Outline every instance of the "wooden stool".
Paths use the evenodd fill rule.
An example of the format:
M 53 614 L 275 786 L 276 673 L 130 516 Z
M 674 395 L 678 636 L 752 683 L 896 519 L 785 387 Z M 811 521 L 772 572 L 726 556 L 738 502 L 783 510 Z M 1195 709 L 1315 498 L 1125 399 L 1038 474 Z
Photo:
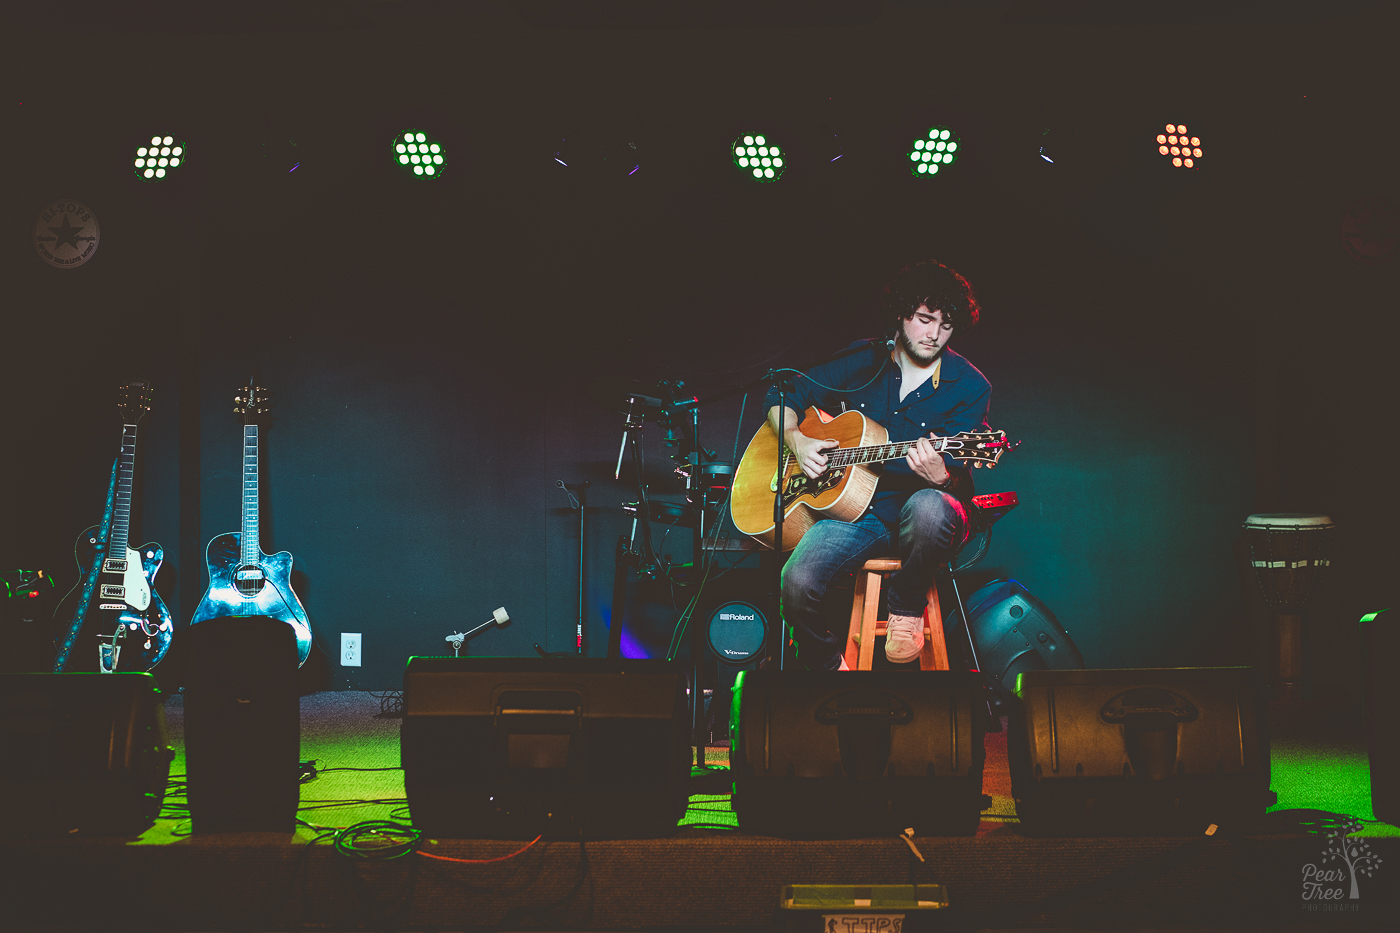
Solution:
M 894 559 L 874 559 L 866 562 L 857 574 L 845 658 L 848 667 L 853 670 L 868 670 L 872 668 L 875 638 L 886 634 L 887 620 L 876 620 L 883 574 L 899 571 L 902 562 Z M 950 670 L 939 599 L 936 584 L 929 588 L 926 608 L 924 614 L 924 646 L 919 658 L 921 670 Z

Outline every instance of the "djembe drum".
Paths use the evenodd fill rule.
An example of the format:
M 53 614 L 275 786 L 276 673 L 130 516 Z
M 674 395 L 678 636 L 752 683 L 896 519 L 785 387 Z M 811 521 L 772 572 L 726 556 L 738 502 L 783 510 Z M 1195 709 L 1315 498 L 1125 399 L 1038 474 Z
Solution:
M 1297 513 L 1267 513 L 1250 515 L 1243 524 L 1252 565 L 1265 602 L 1271 611 L 1273 622 L 1270 638 L 1270 659 L 1275 700 L 1299 700 L 1303 694 L 1303 608 L 1317 592 L 1329 565 L 1329 546 L 1335 526 L 1327 515 Z

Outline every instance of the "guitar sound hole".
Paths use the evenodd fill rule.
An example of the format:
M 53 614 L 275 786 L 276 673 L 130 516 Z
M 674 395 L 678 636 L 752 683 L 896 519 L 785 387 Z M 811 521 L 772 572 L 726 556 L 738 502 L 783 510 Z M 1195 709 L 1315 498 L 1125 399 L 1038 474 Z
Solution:
M 254 598 L 261 592 L 265 583 L 263 572 L 257 566 L 244 566 L 237 569 L 234 574 L 234 585 L 241 596 L 245 598 Z

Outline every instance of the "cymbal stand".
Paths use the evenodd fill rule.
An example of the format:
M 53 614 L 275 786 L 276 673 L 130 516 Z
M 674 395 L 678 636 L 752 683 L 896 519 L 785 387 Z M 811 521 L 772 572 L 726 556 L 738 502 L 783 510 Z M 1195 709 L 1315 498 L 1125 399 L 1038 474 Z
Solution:
M 629 395 L 622 443 L 614 478 L 620 478 L 622 462 L 629 448 L 636 475 L 638 494 L 638 508 L 633 520 L 630 539 L 625 535 L 619 536 L 615 549 L 615 566 L 607 656 L 612 659 L 621 659 L 621 639 L 624 626 L 627 574 L 634 567 L 640 575 L 653 577 L 656 571 L 654 565 L 647 562 L 654 557 L 650 536 L 650 506 L 647 498 L 643 456 L 641 448 L 641 431 L 646 419 L 646 409 L 658 400 Z M 636 548 L 637 533 L 640 520 L 644 546 Z
M 565 490 L 573 507 L 579 511 L 579 562 L 578 607 L 576 634 L 576 654 L 583 655 L 585 612 L 586 523 L 587 501 L 587 490 L 592 482 L 586 479 L 580 483 L 567 483 L 561 480 L 557 481 L 557 486 Z

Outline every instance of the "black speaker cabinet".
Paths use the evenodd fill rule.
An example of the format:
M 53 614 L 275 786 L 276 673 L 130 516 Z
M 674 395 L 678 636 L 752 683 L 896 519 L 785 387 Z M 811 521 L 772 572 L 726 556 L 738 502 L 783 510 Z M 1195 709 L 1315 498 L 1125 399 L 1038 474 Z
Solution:
M 21 673 L 0 675 L 0 737 L 4 750 L 4 763 L 0 775 L 0 835 L 88 834 L 136 835 L 153 825 L 162 804 L 173 753 L 167 742 L 162 698 L 152 675 L 141 673 L 104 674 L 90 673 L 55 674 Z
M 744 832 L 794 838 L 840 838 L 894 836 L 911 827 L 920 835 L 973 835 L 986 804 L 982 794 L 985 718 L 977 675 L 960 671 L 809 672 L 760 670 L 740 673 L 731 732 L 731 764 L 734 782 L 733 805 Z
M 183 633 L 188 666 L 185 693 L 185 718 L 188 795 L 193 833 L 294 832 L 299 796 L 300 725 L 297 683 L 298 655 L 295 633 L 287 623 L 268 617 L 213 618 L 193 625 Z
M 1375 819 L 1400 826 L 1400 621 L 1392 610 L 1364 615 L 1360 622 L 1363 655 L 1368 747 L 1373 812 Z
M 690 741 L 682 671 L 678 664 L 656 660 L 413 657 L 405 673 L 401 751 L 406 792 L 414 826 L 430 835 L 460 838 L 529 839 L 541 834 L 554 839 L 644 838 L 672 834 L 688 803 Z
M 1238 833 L 1261 829 L 1267 807 L 1277 799 L 1270 791 L 1270 758 L 1263 684 L 1254 669 L 1241 667 L 1120 670 L 1032 671 L 1021 673 L 1009 720 L 1008 751 L 1016 808 L 1022 831 L 1034 835 L 1075 836 L 1110 835 L 1200 835 L 1212 824 Z

